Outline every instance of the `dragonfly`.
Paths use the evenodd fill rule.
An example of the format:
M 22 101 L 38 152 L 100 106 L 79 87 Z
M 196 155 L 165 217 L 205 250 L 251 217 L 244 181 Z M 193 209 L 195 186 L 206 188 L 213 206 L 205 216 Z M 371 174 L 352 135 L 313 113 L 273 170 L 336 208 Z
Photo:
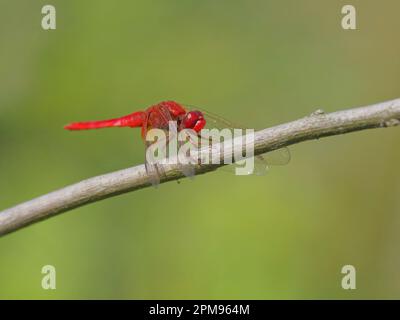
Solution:
M 134 112 L 125 116 L 106 120 L 77 122 L 66 125 L 64 128 L 68 130 L 84 130 L 117 127 L 141 128 L 141 136 L 144 141 L 146 152 L 152 143 L 145 138 L 151 129 L 159 129 L 166 132 L 166 147 L 173 137 L 171 135 L 171 124 L 175 125 L 174 132 L 180 132 L 185 129 L 190 129 L 202 140 L 202 129 L 227 129 L 242 128 L 244 127 L 235 125 L 230 121 L 197 107 L 186 105 L 173 101 L 164 101 L 151 106 L 144 110 Z M 285 147 L 262 155 L 258 155 L 254 157 L 254 173 L 258 175 L 262 175 L 266 173 L 270 165 L 286 165 L 290 160 L 290 151 Z M 146 157 L 145 165 L 148 176 L 152 185 L 157 185 L 164 173 L 163 165 L 147 161 Z M 195 173 L 195 168 L 193 164 L 188 163 L 184 164 L 179 164 L 179 170 L 187 177 L 193 177 Z M 226 166 L 231 172 L 235 165 Z M 208 135 L 205 139 L 211 139 Z M 240 161 L 236 162 L 237 167 Z

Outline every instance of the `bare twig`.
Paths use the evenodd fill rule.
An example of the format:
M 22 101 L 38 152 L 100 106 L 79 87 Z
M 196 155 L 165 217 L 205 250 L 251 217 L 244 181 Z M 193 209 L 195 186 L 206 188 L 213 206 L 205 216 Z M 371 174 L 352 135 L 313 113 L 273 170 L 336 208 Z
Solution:
M 134 167 L 91 178 L 66 187 L 0 212 L 0 235 L 12 232 L 28 225 L 80 206 L 123 193 L 151 186 L 144 165 L 139 165 Z M 321 138 L 327 136 L 335 135 L 373 128 L 390 127 L 400 124 L 400 99 L 394 100 L 373 105 L 326 114 L 319 110 L 304 118 L 288 123 L 259 131 L 255 133 L 255 154 L 260 154 L 303 141 Z M 161 179 L 161 183 L 184 177 L 176 167 L 171 165 L 165 168 L 165 175 Z M 196 167 L 196 174 L 202 174 L 216 169 L 216 165 L 202 165 Z

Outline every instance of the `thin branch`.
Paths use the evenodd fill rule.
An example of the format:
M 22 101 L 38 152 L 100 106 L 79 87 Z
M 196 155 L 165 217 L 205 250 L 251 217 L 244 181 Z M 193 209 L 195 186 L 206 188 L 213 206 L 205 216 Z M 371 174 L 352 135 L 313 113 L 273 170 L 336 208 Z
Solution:
M 91 178 L 66 187 L 0 212 L 0 236 L 17 230 L 25 226 L 78 207 L 87 204 L 120 194 L 151 186 L 144 165 L 139 165 L 134 167 Z M 373 105 L 325 114 L 321 111 L 316 111 L 311 115 L 295 121 L 259 131 L 255 133 L 255 155 L 260 154 L 300 142 L 328 136 L 342 134 L 366 129 L 396 126 L 400 124 L 400 99 L 394 100 Z M 182 178 L 182 173 L 173 165 L 169 165 L 165 170 L 165 175 L 161 179 L 161 183 Z M 202 174 L 216 169 L 217 165 L 198 165 L 196 169 L 196 174 Z

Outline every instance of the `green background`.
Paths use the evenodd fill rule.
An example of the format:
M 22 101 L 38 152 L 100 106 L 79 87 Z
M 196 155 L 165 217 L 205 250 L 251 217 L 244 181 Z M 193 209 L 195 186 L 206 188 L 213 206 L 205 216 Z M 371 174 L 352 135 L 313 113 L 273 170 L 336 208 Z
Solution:
M 63 130 L 63 125 L 72 121 L 108 118 L 127 114 L 166 99 L 170 99 L 198 106 L 248 126 L 262 128 L 304 117 L 320 107 L 327 112 L 393 99 L 400 96 L 400 1 L 350 1 L 357 8 L 357 30 L 342 30 L 341 9 L 348 1 L 293 0 L 257 1 L 177 1 L 62 1 L 0 0 L 0 210 L 86 178 L 139 164 L 145 159 L 139 130 L 125 128 L 73 133 Z M 264 177 L 251 176 L 241 177 L 219 172 L 198 176 L 192 181 L 173 182 L 112 198 L 77 209 L 0 238 L 0 298 L 110 298 L 137 299 L 160 298 L 242 298 L 260 299 L 283 298 L 400 298 L 400 237 L 399 128 L 364 131 L 291 146 L 292 160 L 287 166 L 274 168 Z M 52 3 L 57 9 L 57 30 L 45 31 L 41 28 L 41 7 Z M 357 272 L 357 290 L 341 289 L 341 267 L 348 264 L 355 265 Z M 41 268 L 49 263 L 57 269 L 57 290 L 41 289 Z

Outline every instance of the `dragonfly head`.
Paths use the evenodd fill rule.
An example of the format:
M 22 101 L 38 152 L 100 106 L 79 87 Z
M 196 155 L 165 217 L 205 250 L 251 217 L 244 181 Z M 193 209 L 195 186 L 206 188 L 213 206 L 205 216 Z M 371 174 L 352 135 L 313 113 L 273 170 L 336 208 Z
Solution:
M 199 132 L 203 129 L 206 124 L 206 121 L 204 117 L 202 112 L 198 111 L 188 111 L 182 120 L 182 124 L 183 128 L 188 129 L 192 129 L 197 132 Z

